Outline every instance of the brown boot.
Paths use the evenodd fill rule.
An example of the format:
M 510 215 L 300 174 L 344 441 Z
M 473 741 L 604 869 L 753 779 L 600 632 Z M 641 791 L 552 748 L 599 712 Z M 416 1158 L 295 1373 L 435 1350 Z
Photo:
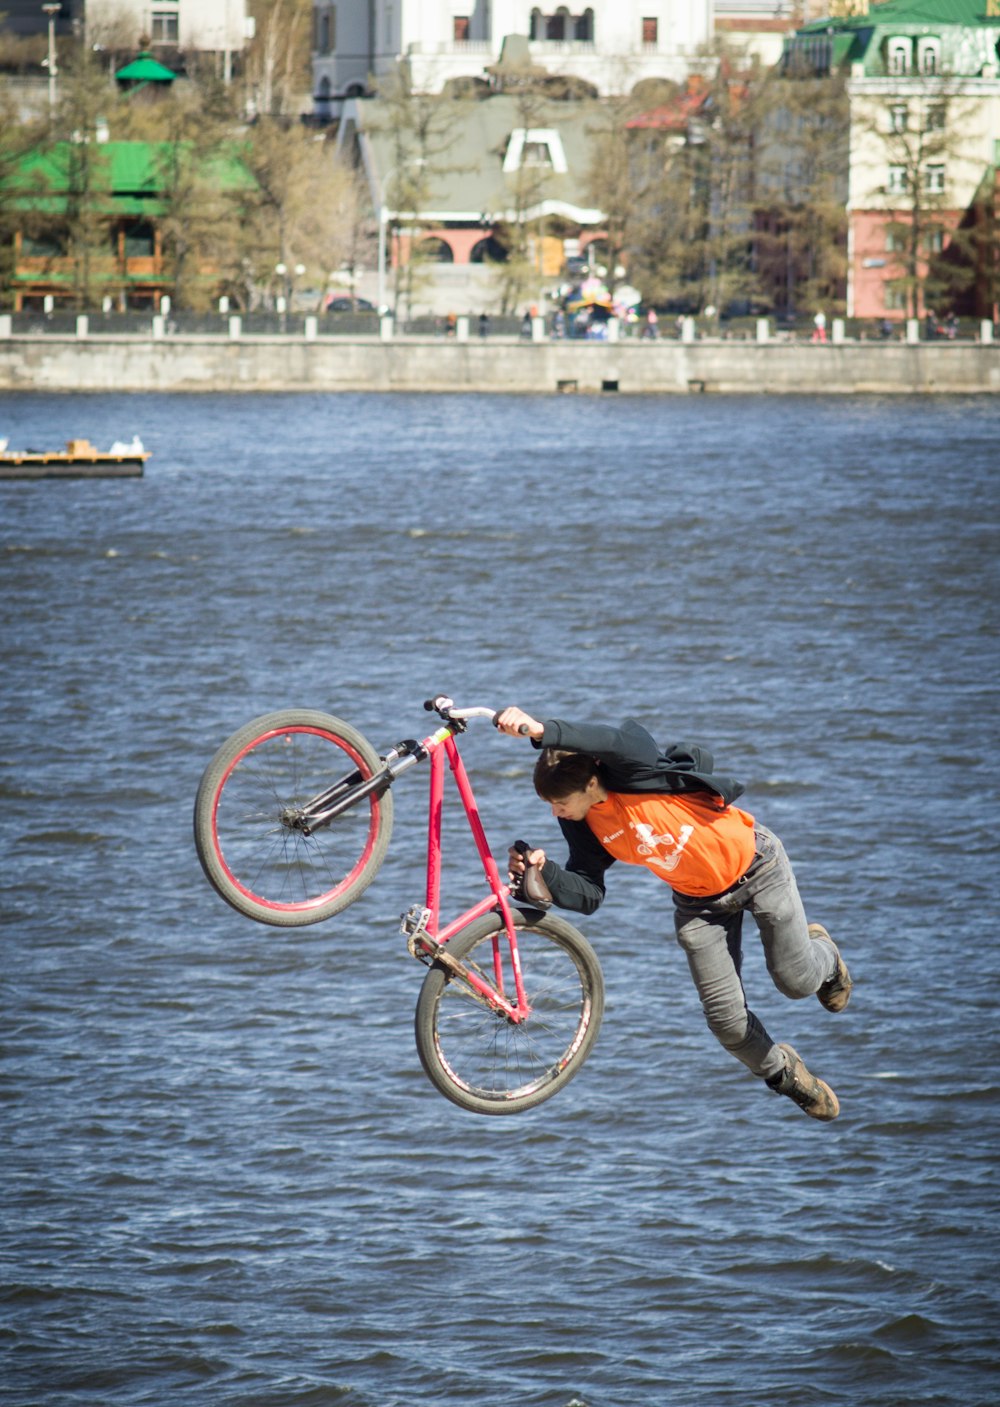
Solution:
M 824 927 L 816 922 L 808 925 L 809 936 L 816 941 L 824 941 L 832 947 L 836 957 L 836 968 L 833 976 L 820 986 L 816 994 L 819 1001 L 829 1011 L 838 1013 L 846 1007 L 850 998 L 853 984 L 847 967 L 841 956 L 837 947 Z
M 837 1117 L 840 1111 L 839 1101 L 835 1093 L 827 1084 L 810 1073 L 797 1053 L 790 1045 L 782 1044 L 777 1047 L 785 1053 L 786 1067 L 779 1074 L 766 1079 L 767 1086 L 779 1094 L 787 1095 L 809 1116 L 821 1121 L 831 1121 Z

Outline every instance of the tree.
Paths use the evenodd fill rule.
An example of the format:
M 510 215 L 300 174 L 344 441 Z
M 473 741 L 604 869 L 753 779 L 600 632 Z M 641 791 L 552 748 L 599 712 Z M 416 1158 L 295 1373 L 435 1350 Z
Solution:
M 379 154 L 378 203 L 390 213 L 385 234 L 390 248 L 396 251 L 392 261 L 393 303 L 398 315 L 403 307 L 409 317 L 423 280 L 421 276 L 427 257 L 419 241 L 419 213 L 429 207 L 435 180 L 458 169 L 448 163 L 448 153 L 456 141 L 455 114 L 459 109 L 454 100 L 437 95 L 412 93 L 404 68 L 380 81 L 378 86 L 379 110 L 369 129 Z M 401 234 L 404 229 L 409 231 L 404 259 Z
M 254 115 L 277 117 L 294 116 L 295 100 L 300 91 L 309 91 L 312 17 L 313 9 L 312 0 L 253 0 L 249 7 L 255 23 L 255 34 L 246 52 L 244 75 L 248 111 Z
M 676 85 L 648 82 L 638 95 L 610 98 L 601 103 L 588 127 L 591 155 L 586 187 L 588 200 L 605 214 L 604 224 L 608 267 L 613 278 L 615 269 L 624 263 L 633 265 L 629 278 L 636 276 L 636 257 L 649 232 L 644 230 L 644 223 L 663 182 L 666 153 L 663 131 L 650 125 L 646 113 L 678 99 L 679 91 Z
M 62 244 L 70 262 L 73 305 L 80 310 L 93 306 L 113 256 L 109 238 L 108 221 L 111 175 L 106 146 L 98 140 L 98 127 L 115 101 L 115 94 L 91 50 L 78 44 L 61 61 L 59 100 L 54 122 L 49 131 L 56 188 L 65 208 L 61 226 L 57 222 L 51 230 L 56 242 Z
M 257 119 L 238 151 L 252 180 L 239 194 L 238 234 L 228 247 L 223 274 L 226 286 L 243 306 L 252 300 L 255 289 L 273 287 L 277 276 L 282 294 L 290 301 L 293 270 L 300 264 L 318 288 L 318 300 L 323 296 L 330 271 L 358 258 L 361 247 L 359 187 L 351 167 L 337 160 L 324 135 L 275 119 Z M 282 275 L 275 273 L 280 265 L 287 271 Z
M 846 278 L 848 107 L 845 86 L 841 75 L 817 75 L 810 70 L 788 67 L 770 74 L 762 96 L 762 115 L 757 144 L 757 263 L 762 282 L 776 306 L 789 314 L 805 308 L 843 312 Z
M 753 257 L 753 222 L 756 186 L 755 141 L 760 116 L 762 80 L 758 74 L 738 72 L 724 56 L 714 61 L 714 77 L 693 80 L 686 91 L 634 129 L 630 169 L 636 172 L 641 195 L 629 238 L 633 279 L 650 301 L 674 303 L 691 309 L 717 308 L 758 295 L 759 283 Z
M 24 198 L 31 186 L 24 173 L 23 162 L 40 141 L 43 132 L 39 123 L 27 124 L 20 122 L 13 99 L 5 91 L 0 96 L 0 295 L 5 296 L 9 293 L 15 264 L 15 240 L 18 233 L 30 239 L 41 231 L 41 219 Z M 36 182 L 36 193 L 41 196 L 46 192 L 44 182 Z

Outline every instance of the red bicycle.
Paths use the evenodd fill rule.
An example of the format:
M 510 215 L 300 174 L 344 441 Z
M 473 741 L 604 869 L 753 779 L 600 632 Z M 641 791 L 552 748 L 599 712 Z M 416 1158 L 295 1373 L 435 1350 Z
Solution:
M 359 898 L 375 877 L 387 854 L 393 819 L 392 786 L 402 774 L 423 761 L 431 766 L 425 903 L 411 907 L 400 921 L 411 954 L 428 966 L 416 1007 L 415 1038 L 423 1068 L 436 1088 L 457 1105 L 477 1113 L 505 1114 L 530 1108 L 553 1095 L 577 1073 L 594 1045 L 603 1012 L 603 976 L 596 954 L 582 934 L 501 879 L 456 741 L 472 718 L 497 718 L 490 707 L 460 708 L 441 695 L 423 705 L 441 718 L 441 726 L 422 740 L 405 739 L 380 756 L 364 736 L 344 721 L 320 711 L 284 710 L 253 719 L 223 744 L 201 777 L 194 810 L 195 843 L 206 876 L 222 898 L 250 919 L 286 928 L 329 919 Z M 442 809 L 447 758 L 486 877 L 488 894 L 445 924 L 440 915 Z

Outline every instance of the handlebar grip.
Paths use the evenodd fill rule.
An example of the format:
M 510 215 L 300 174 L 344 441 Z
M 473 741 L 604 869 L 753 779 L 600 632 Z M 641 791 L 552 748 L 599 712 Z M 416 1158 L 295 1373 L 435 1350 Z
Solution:
M 528 736 L 530 731 L 527 724 L 521 724 L 518 729 L 518 733 L 523 736 Z M 500 711 L 497 711 L 493 716 L 492 722 L 494 727 L 498 727 L 498 720 L 500 715 Z

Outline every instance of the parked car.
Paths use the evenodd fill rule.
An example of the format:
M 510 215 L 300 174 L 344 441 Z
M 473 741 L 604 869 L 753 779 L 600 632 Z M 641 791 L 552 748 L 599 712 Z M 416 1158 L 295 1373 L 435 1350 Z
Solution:
M 328 299 L 324 309 L 329 313 L 372 313 L 376 311 L 373 304 L 369 300 L 359 297 L 354 299 L 346 295 L 334 295 Z

